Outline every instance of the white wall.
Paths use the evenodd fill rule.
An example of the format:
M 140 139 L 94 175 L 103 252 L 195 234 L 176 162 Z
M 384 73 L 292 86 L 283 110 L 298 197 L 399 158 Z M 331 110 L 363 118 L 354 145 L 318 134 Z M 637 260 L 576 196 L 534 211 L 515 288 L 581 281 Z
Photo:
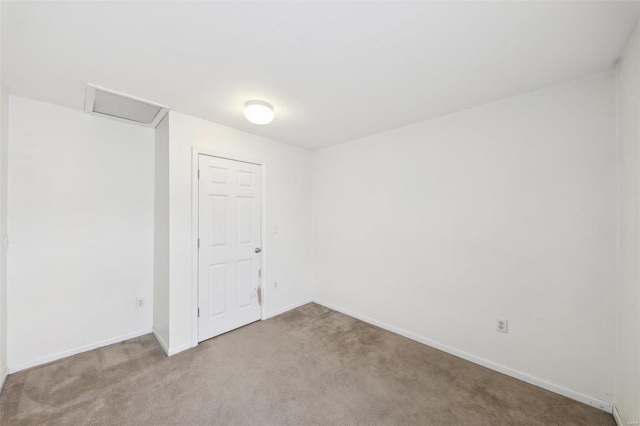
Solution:
M 612 401 L 615 334 L 616 230 L 616 142 L 614 74 L 609 73 L 541 90 L 315 152 L 313 162 L 314 262 L 315 298 L 321 302 L 376 321 L 466 357 L 607 409 Z M 509 319 L 509 334 L 494 331 L 497 318 Z
M 154 130 L 88 115 L 80 111 L 17 97 L 9 96 L 9 140 L 8 229 L 11 243 L 8 254 L 8 360 L 12 371 L 56 354 L 65 353 L 121 336 L 150 331 L 152 318 L 153 260 Z M 135 297 L 146 297 L 147 306 L 143 309 L 135 309 Z
M 165 350 L 169 348 L 170 295 L 169 270 L 169 182 L 169 119 L 167 115 L 155 130 L 155 170 L 154 174 L 155 180 L 154 186 L 155 190 L 154 205 L 154 257 L 153 261 L 154 267 L 153 310 L 153 328 L 156 336 Z
M 266 262 L 266 274 L 263 288 L 267 314 L 273 314 L 311 299 L 310 272 L 311 232 L 311 152 L 179 113 L 169 112 L 170 142 L 170 284 L 170 351 L 183 350 L 191 345 L 193 309 L 192 302 L 192 201 L 191 197 L 192 169 L 192 146 L 235 156 L 244 156 L 266 162 L 266 209 L 267 239 L 264 243 Z M 279 229 L 277 234 L 271 233 L 274 223 Z M 277 289 L 273 289 L 273 282 L 278 282 Z
M 0 87 L 0 391 L 2 387 L 3 374 L 8 373 L 7 352 L 7 247 L 5 243 L 5 238 L 7 234 L 7 211 L 8 205 L 7 201 L 8 167 L 8 92 L 5 87 Z
M 627 50 L 627 54 L 619 65 L 617 71 L 619 159 L 619 201 L 620 269 L 617 308 L 618 314 L 617 331 L 615 389 L 614 403 L 624 425 L 637 424 L 640 420 L 640 225 L 640 58 L 640 33 L 636 32 Z
M 6 248 L 4 243 L 4 239 L 6 234 L 7 190 L 7 154 L 8 140 L 7 136 L 8 122 L 8 94 L 2 82 L 1 73 L 0 74 L 0 391 L 2 390 L 7 372 L 7 348 L 6 343 L 7 331 L 6 304 L 7 306 L 6 293 Z M 2 61 L 1 48 L 2 44 L 1 29 L 0 30 L 0 70 L 2 67 Z M 1 24 L 2 6 L 2 2 L 0 2 L 0 22 Z

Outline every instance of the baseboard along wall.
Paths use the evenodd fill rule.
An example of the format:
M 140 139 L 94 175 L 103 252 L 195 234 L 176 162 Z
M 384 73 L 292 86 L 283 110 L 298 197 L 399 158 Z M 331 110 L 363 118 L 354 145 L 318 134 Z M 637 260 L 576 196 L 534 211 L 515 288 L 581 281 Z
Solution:
M 74 355 L 85 352 L 102 347 L 117 343 L 151 333 L 152 329 L 150 328 L 145 329 L 119 336 L 109 339 L 75 348 L 67 351 L 62 352 L 38 359 L 26 362 L 16 365 L 8 367 L 8 374 L 12 374 L 26 369 L 38 366 Z
M 266 314 L 266 316 L 262 319 L 265 320 L 274 317 L 289 311 L 305 305 L 314 301 L 312 299 L 308 299 L 303 301 L 292 304 L 280 309 L 271 312 Z
M 341 313 L 434 348 L 514 378 L 589 405 L 612 414 L 618 425 L 622 425 L 619 415 L 613 404 L 608 402 L 579 393 L 528 374 L 502 365 L 483 358 L 412 333 L 340 307 L 331 303 L 316 299 L 312 299 L 295 303 L 281 309 L 268 313 L 263 320 L 269 319 L 312 302 Z M 8 367 L 0 379 L 0 393 L 8 375 L 20 371 L 105 346 L 141 336 L 152 332 L 158 342 L 169 357 L 192 347 L 189 343 L 170 349 L 154 328 L 151 328 L 113 338 L 17 365 Z
M 528 374 L 505 366 L 486 359 L 446 345 L 387 324 L 321 300 L 314 299 L 313 302 L 352 317 L 394 333 L 426 345 L 498 372 L 547 390 L 594 407 L 612 414 L 613 404 L 560 386 Z

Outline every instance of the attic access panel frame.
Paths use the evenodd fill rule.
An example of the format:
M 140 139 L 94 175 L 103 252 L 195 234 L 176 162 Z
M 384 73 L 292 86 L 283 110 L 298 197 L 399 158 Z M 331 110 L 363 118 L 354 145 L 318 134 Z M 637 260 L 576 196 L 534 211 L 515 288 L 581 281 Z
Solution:
M 118 121 L 142 126 L 155 129 L 171 109 L 167 106 L 163 105 L 130 95 L 119 92 L 95 85 L 91 84 L 87 84 L 84 112 L 97 116 L 112 119 Z M 95 104 L 97 92 L 101 92 L 110 95 L 122 98 L 126 100 L 152 107 L 159 109 L 157 113 L 151 122 L 145 122 L 132 119 L 121 116 L 104 113 L 95 110 Z

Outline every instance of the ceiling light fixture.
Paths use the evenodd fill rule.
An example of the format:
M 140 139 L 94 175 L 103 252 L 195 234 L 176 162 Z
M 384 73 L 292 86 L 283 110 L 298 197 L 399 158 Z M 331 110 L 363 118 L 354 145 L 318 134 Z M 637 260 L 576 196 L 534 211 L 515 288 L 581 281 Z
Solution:
M 272 106 L 268 103 L 263 101 L 256 100 L 252 100 L 245 103 L 244 112 L 245 117 L 251 122 L 255 124 L 261 125 L 265 125 L 270 123 L 274 118 L 275 114 Z

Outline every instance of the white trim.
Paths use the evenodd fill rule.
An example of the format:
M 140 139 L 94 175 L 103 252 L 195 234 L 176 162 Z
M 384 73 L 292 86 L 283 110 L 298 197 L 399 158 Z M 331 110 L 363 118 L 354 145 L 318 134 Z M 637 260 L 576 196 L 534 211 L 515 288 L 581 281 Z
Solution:
M 154 326 L 152 329 L 152 332 L 158 342 L 164 351 L 168 356 L 169 353 L 168 346 L 167 344 L 162 338 L 155 328 Z
M 85 102 L 84 111 L 89 114 L 122 122 L 155 129 L 171 109 L 169 107 L 144 99 L 112 90 L 89 83 L 87 84 Z M 97 90 L 150 105 L 159 108 L 159 110 L 153 121 L 148 124 L 127 119 L 113 116 L 96 112 L 93 110 L 95 101 L 96 92 Z
M 266 310 L 267 290 L 268 286 L 262 284 L 267 282 L 267 244 L 266 240 L 267 220 L 266 210 L 267 200 L 266 192 L 267 184 L 267 177 L 266 172 L 267 166 L 266 161 L 252 156 L 244 155 L 240 156 L 217 151 L 207 150 L 193 145 L 192 150 L 192 244 L 192 334 L 190 347 L 194 347 L 198 345 L 198 318 L 197 314 L 198 306 L 198 248 L 197 244 L 199 236 L 198 229 L 199 213 L 198 198 L 198 179 L 199 155 L 204 155 L 253 164 L 261 166 L 262 180 L 261 224 L 262 230 L 261 236 L 262 260 L 261 264 L 262 276 L 260 283 L 261 293 L 262 298 L 261 315 L 262 320 L 266 319 Z M 176 352 L 169 351 L 169 356 L 182 350 L 181 346 L 175 349 L 181 349 Z
M 261 264 L 260 292 L 261 298 L 260 302 L 261 304 L 261 319 L 266 320 L 266 309 L 268 297 L 267 292 L 268 285 L 263 285 L 263 283 L 268 283 L 267 276 L 268 278 L 267 261 L 268 252 L 267 235 L 267 217 L 266 213 L 267 197 L 266 186 L 267 174 L 267 167 L 266 162 L 262 162 L 261 165 L 262 176 L 261 183 L 262 187 L 261 218 L 261 226 L 262 230 L 261 235 L 261 246 L 262 250 L 261 255 L 262 255 Z
M 188 342 L 184 344 L 173 348 L 168 348 L 170 349 L 166 352 L 168 356 L 172 356 L 179 353 L 184 351 L 190 349 L 192 346 L 190 342 Z
M 440 343 L 373 319 L 369 317 L 352 312 L 348 310 L 324 301 L 314 299 L 313 302 L 352 317 L 384 329 L 410 339 L 458 357 L 487 368 L 520 380 L 580 402 L 587 404 L 604 411 L 610 413 L 612 412 L 612 403 L 582 394 L 525 373 L 466 352 Z
M 282 314 L 289 311 L 300 307 L 313 302 L 313 300 L 312 299 L 308 299 L 303 301 L 292 304 L 278 310 L 269 313 L 264 316 L 263 319 L 268 319 Z
M 6 382 L 6 380 L 9 374 L 9 369 L 7 368 L 9 367 L 5 368 L 0 379 L 0 393 L 1 393 L 3 389 Z
M 116 337 L 76 348 L 31 361 L 26 362 L 13 366 L 8 366 L 8 373 L 11 374 L 30 368 L 48 363 L 74 355 L 92 350 L 138 337 L 148 334 L 152 332 L 152 328 L 148 328 L 141 330 Z
M 192 230 L 192 253 L 191 257 L 192 263 L 192 274 L 191 278 L 192 284 L 192 298 L 191 347 L 196 347 L 198 344 L 198 322 L 199 288 L 198 284 L 199 264 L 198 244 L 199 234 L 199 184 L 198 180 L 199 160 L 199 150 L 194 147 L 192 149 L 192 179 L 191 184 L 192 188 L 192 218 L 191 222 Z
M 613 403 L 612 412 L 613 416 L 617 426 L 623 426 L 623 423 L 617 408 Z
M 197 146 L 193 146 L 192 151 L 196 156 L 196 160 L 198 155 L 204 155 L 221 158 L 229 160 L 247 163 L 263 166 L 265 165 L 265 162 L 259 158 L 251 155 L 236 155 L 223 152 L 219 151 L 215 151 L 202 148 Z

